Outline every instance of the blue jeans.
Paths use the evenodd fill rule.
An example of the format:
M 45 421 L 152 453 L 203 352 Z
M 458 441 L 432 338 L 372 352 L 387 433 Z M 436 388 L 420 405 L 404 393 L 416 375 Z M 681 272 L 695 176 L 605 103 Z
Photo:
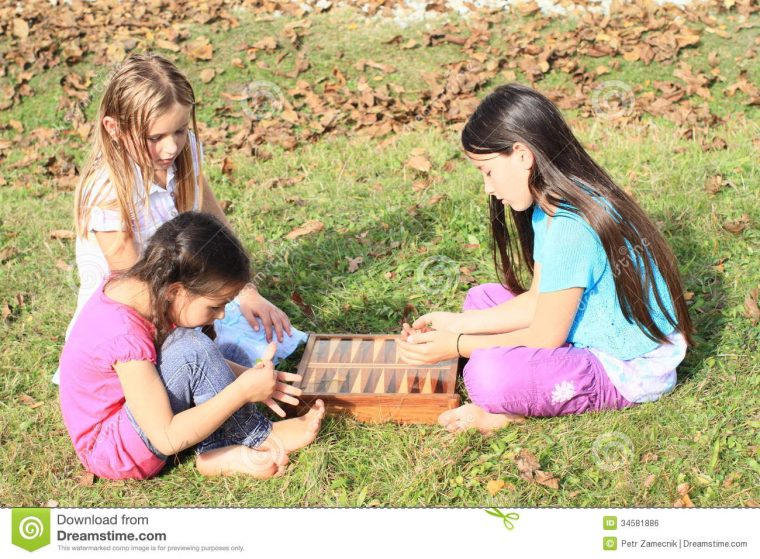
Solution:
M 212 398 L 236 379 L 216 344 L 198 329 L 178 328 L 171 333 L 163 344 L 158 356 L 157 370 L 166 388 L 173 413 L 177 414 Z M 198 454 L 226 446 L 239 445 L 256 448 L 271 434 L 272 422 L 262 414 L 254 403 L 247 403 L 237 411 L 210 436 L 198 444 L 196 450 Z M 128 417 L 143 441 L 154 454 L 164 460 L 168 458 L 156 449 L 136 422 L 126 404 Z

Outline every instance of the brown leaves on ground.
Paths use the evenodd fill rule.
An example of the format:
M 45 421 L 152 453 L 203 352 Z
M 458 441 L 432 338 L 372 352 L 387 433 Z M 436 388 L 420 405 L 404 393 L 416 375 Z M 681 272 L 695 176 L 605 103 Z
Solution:
M 363 262 L 364 258 L 360 256 L 355 258 L 346 257 L 348 261 L 348 272 L 353 273 L 357 271 L 359 267 Z
M 514 484 L 505 482 L 506 481 L 499 479 L 494 480 L 489 480 L 486 485 L 486 489 L 491 496 L 495 496 L 499 492 L 503 490 L 514 491 L 516 488 Z
M 294 240 L 300 237 L 321 231 L 324 229 L 324 225 L 321 221 L 317 220 L 310 220 L 300 226 L 295 228 L 284 237 L 289 240 Z
M 31 409 L 35 409 L 44 405 L 44 402 L 39 402 L 30 396 L 26 394 L 22 394 L 19 398 L 19 403 Z
M 750 227 L 750 217 L 746 213 L 737 219 L 725 222 L 722 226 L 725 230 L 735 235 L 740 235 L 744 231 Z
M 687 483 L 683 483 L 677 486 L 677 492 L 679 496 L 673 503 L 673 507 L 680 508 L 692 508 L 695 506 L 688 495 L 691 490 L 691 486 Z
M 70 230 L 65 230 L 59 229 L 50 231 L 49 235 L 51 239 L 64 240 L 71 240 L 77 238 L 74 232 Z
M 541 470 L 538 460 L 534 454 L 523 448 L 519 452 L 515 458 L 515 462 L 517 466 L 521 478 L 530 481 L 540 484 L 553 489 L 559 489 L 559 477 Z
M 391 141 L 404 129 L 419 125 L 458 130 L 476 107 L 485 87 L 497 81 L 529 81 L 564 109 L 578 109 L 582 117 L 596 114 L 595 95 L 624 63 L 673 65 L 672 78 L 633 88 L 634 102 L 608 124 L 618 127 L 647 114 L 663 117 L 677 124 L 679 137 L 699 140 L 704 150 L 726 150 L 726 141 L 719 138 L 706 142 L 707 130 L 722 121 L 704 101 L 721 95 L 740 96 L 746 105 L 760 105 L 760 90 L 743 69 L 733 83 L 720 74 L 721 57 L 715 51 L 708 54 L 709 69 L 701 70 L 683 60 L 684 49 L 703 48 L 704 34 L 727 35 L 712 14 L 717 11 L 742 14 L 745 18 L 758 9 L 750 0 L 712 0 L 691 5 L 686 15 L 679 6 L 647 4 L 616 5 L 610 14 L 579 12 L 580 25 L 572 29 L 549 29 L 550 18 L 540 17 L 536 3 L 522 3 L 506 11 L 474 10 L 465 22 L 447 22 L 429 30 L 418 41 L 399 34 L 384 43 L 387 57 L 349 61 L 338 56 L 331 71 L 310 76 L 310 44 L 304 40 L 311 34 L 308 12 L 298 3 L 276 0 L 248 4 L 244 9 L 265 20 L 277 13 L 293 18 L 275 35 L 251 38 L 237 46 L 234 57 L 220 61 L 214 43 L 219 34 L 239 26 L 231 0 L 180 3 L 176 0 L 147 3 L 61 3 L 50 11 L 48 1 L 34 0 L 0 10 L 0 28 L 8 39 L 7 49 L 0 61 L 0 111 L 12 108 L 34 94 L 32 78 L 55 67 L 64 67 L 59 107 L 67 126 L 26 130 L 21 122 L 0 125 L 16 135 L 0 139 L 0 161 L 10 149 L 24 154 L 12 168 L 36 168 L 41 147 L 74 139 L 86 143 L 94 128 L 87 106 L 99 97 L 112 67 L 131 52 L 157 51 L 185 65 L 217 63 L 190 77 L 196 86 L 209 83 L 228 66 L 244 70 L 254 64 L 274 75 L 271 89 L 221 92 L 215 114 L 240 118 L 214 120 L 213 125 L 199 124 L 199 136 L 207 148 L 224 145 L 225 153 L 265 159 L 270 156 L 261 146 L 270 145 L 290 150 L 329 134 L 359 134 Z M 397 71 L 392 55 L 414 48 L 421 59 L 441 44 L 454 50 L 454 55 L 421 73 L 413 92 L 385 78 Z M 59 190 L 73 190 L 78 170 L 61 162 L 41 167 Z M 423 152 L 411 155 L 405 164 L 420 179 L 429 177 L 433 165 Z M 388 12 L 397 0 L 350 1 L 370 15 Z M 550 71 L 565 74 L 572 84 L 562 90 L 540 85 Z M 502 48 L 491 45 L 505 27 L 520 26 Z M 441 2 L 427 2 L 426 10 L 439 12 L 451 9 Z M 585 57 L 611 57 L 603 65 L 582 63 Z M 715 179 L 704 187 L 712 194 L 726 186 Z M 747 60 L 757 56 L 757 41 L 743 54 Z M 204 25 L 204 35 L 191 37 L 190 26 Z M 295 86 L 286 89 L 279 77 L 295 80 Z M 424 190 L 429 183 L 417 180 L 414 190 Z M 85 59 L 96 71 L 80 69 Z M 514 13 L 530 16 L 516 21 Z
M 305 303 L 302 297 L 298 292 L 294 292 L 291 296 L 291 300 L 297 305 L 306 316 L 313 320 L 315 316 L 313 309 L 310 305 Z
M 755 288 L 746 295 L 744 302 L 744 315 L 751 320 L 752 324 L 755 325 L 760 321 L 760 309 L 758 306 L 758 295 L 759 289 Z
M 465 23 L 448 22 L 426 32 L 421 41 L 397 35 L 385 43 L 392 61 L 393 50 L 428 49 L 447 44 L 457 49 L 457 55 L 426 72 L 420 72 L 420 86 L 413 92 L 382 79 L 397 69 L 385 59 L 364 59 L 349 64 L 337 59 L 331 74 L 298 78 L 310 69 L 309 48 L 303 39 L 312 32 L 305 8 L 298 3 L 275 0 L 247 5 L 245 9 L 265 19 L 278 12 L 294 19 L 275 35 L 255 38 L 243 44 L 228 64 L 241 69 L 255 63 L 277 75 L 297 79 L 295 87 L 283 92 L 285 100 L 262 118 L 250 118 L 252 104 L 261 100 L 250 92 L 224 92 L 220 98 L 227 104 L 217 109 L 219 114 L 245 117 L 241 121 L 226 122 L 202 129 L 200 138 L 209 147 L 219 144 L 256 157 L 260 145 L 269 144 L 291 149 L 327 134 L 348 131 L 374 137 L 389 136 L 418 123 L 439 127 L 459 128 L 476 106 L 487 83 L 525 79 L 536 86 L 552 71 L 567 74 L 573 84 L 568 90 L 542 89 L 561 108 L 577 108 L 584 115 L 594 114 L 594 93 L 603 84 L 604 76 L 624 63 L 675 64 L 672 80 L 651 83 L 654 91 L 638 91 L 628 115 L 610 121 L 615 126 L 648 114 L 662 116 L 682 126 L 681 137 L 698 137 L 703 130 L 721 121 L 703 101 L 714 97 L 716 84 L 720 83 L 726 96 L 743 95 L 748 105 L 760 105 L 760 91 L 744 70 L 733 84 L 720 75 L 718 54 L 710 53 L 710 71 L 697 70 L 681 59 L 682 50 L 701 46 L 704 33 L 726 34 L 711 14 L 717 10 L 740 13 L 746 17 L 757 9 L 750 0 L 738 0 L 729 4 L 716 0 L 691 5 L 687 15 L 676 5 L 617 5 L 610 14 L 579 12 L 580 25 L 573 29 L 547 29 L 550 18 L 538 17 L 535 3 L 520 4 L 507 11 L 474 10 Z M 39 0 L 0 10 L 10 45 L 0 61 L 0 75 L 9 77 L 0 84 L 0 110 L 10 108 L 35 93 L 30 83 L 33 77 L 56 66 L 66 66 L 60 106 L 71 129 L 48 131 L 56 142 L 69 135 L 85 141 L 93 129 L 84 112 L 106 80 L 109 69 L 132 51 L 159 51 L 170 57 L 185 56 L 192 62 L 207 62 L 216 58 L 212 37 L 239 26 L 230 0 L 182 3 L 172 0 L 143 4 L 63 3 L 51 11 L 47 2 Z M 396 0 L 357 2 L 369 16 L 389 10 Z M 39 147 L 39 138 L 21 128 L 12 148 Z M 490 45 L 506 25 L 519 25 L 513 40 L 499 48 Z M 408 167 L 424 174 L 431 171 L 423 156 L 414 156 Z M 194 79 L 208 84 L 221 69 L 205 68 Z M 612 57 L 605 66 L 580 63 L 584 57 Z M 77 71 L 77 65 L 86 60 L 102 70 L 98 73 Z M 208 26 L 206 34 L 191 38 L 189 24 Z M 261 53 L 277 54 L 274 69 L 259 59 Z M 428 2 L 428 11 L 445 11 L 451 8 L 440 2 Z M 278 69 L 290 56 L 292 72 Z M 514 12 L 531 16 L 515 24 Z M 744 56 L 751 59 L 757 52 L 757 43 Z M 265 99 L 278 96 L 276 91 L 263 94 Z M 0 140 L 0 152 L 9 140 Z
M 9 322 L 17 319 L 21 312 L 27 304 L 27 297 L 22 293 L 16 293 L 14 300 L 10 301 L 3 301 L 0 305 L 0 316 L 3 322 Z
M 424 155 L 414 155 L 406 162 L 406 166 L 422 173 L 426 173 L 430 171 L 432 167 L 430 160 Z

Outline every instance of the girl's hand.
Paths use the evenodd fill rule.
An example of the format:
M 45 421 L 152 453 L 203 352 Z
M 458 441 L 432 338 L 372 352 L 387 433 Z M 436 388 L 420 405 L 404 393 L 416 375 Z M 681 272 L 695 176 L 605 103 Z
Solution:
M 414 365 L 430 364 L 458 357 L 456 346 L 458 334 L 442 330 L 423 332 L 412 330 L 406 330 L 401 339 L 396 342 L 402 362 Z
M 272 328 L 276 332 L 278 341 L 282 344 L 283 338 L 283 332 L 287 332 L 288 336 L 292 333 L 290 321 L 285 313 L 262 296 L 252 284 L 248 284 L 241 292 L 239 298 L 241 312 L 251 325 L 255 331 L 259 331 L 259 324 L 257 318 L 261 319 L 265 332 L 267 342 L 272 342 Z
M 300 402 L 296 397 L 302 395 L 302 390 L 285 382 L 301 381 L 301 375 L 284 372 L 276 371 L 272 362 L 277 346 L 273 341 L 267 348 L 264 354 L 253 367 L 243 372 L 237 379 L 246 385 L 246 396 L 249 402 L 262 402 L 282 418 L 287 414 L 274 400 L 296 405 Z
M 462 320 L 462 314 L 449 312 L 432 312 L 424 315 L 415 320 L 411 327 L 422 332 L 427 332 L 432 330 L 445 331 L 459 333 L 463 331 L 461 322 Z

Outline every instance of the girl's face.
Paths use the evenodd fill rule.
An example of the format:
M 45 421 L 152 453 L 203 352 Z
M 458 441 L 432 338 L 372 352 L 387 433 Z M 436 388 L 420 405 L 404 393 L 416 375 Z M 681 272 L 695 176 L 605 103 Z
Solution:
M 503 153 L 491 154 L 478 154 L 465 152 L 469 159 L 482 174 L 486 194 L 496 197 L 499 201 L 517 211 L 523 211 L 529 208 L 534 202 L 528 187 L 528 180 L 534 160 L 532 152 L 521 143 L 515 143 L 511 154 L 507 155 Z
M 154 120 L 149 127 L 147 141 L 151 159 L 155 168 L 161 170 L 168 169 L 185 146 L 188 136 L 188 129 L 191 117 L 191 107 L 177 103 L 162 115 Z
M 237 294 L 239 290 L 232 292 L 211 296 L 202 296 L 193 294 L 183 287 L 179 286 L 171 296 L 170 311 L 173 322 L 179 327 L 193 328 L 212 324 L 216 320 L 222 320 L 225 315 L 225 307 Z

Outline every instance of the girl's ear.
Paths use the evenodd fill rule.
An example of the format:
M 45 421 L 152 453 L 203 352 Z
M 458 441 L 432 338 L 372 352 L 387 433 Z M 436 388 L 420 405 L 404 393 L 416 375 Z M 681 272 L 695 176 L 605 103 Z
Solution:
M 107 116 L 102 119 L 103 124 L 113 141 L 118 141 L 119 134 L 117 121 L 113 117 Z
M 529 170 L 533 167 L 534 161 L 534 157 L 532 152 L 526 145 L 519 142 L 516 142 L 513 146 L 513 156 L 516 157 L 517 164 L 525 170 Z
M 173 283 L 167 288 L 166 295 L 166 300 L 170 302 L 174 301 L 181 293 L 182 290 L 184 289 L 180 283 Z

